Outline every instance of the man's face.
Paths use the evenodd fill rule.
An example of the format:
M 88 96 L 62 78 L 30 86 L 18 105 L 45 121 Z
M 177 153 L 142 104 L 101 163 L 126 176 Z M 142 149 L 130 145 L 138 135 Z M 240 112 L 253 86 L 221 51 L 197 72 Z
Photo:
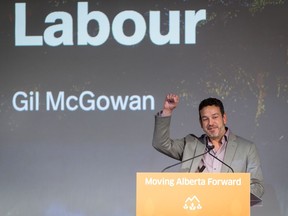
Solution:
M 227 120 L 226 114 L 222 115 L 219 107 L 212 105 L 214 106 L 207 106 L 200 110 L 200 122 L 201 126 L 204 131 L 208 136 L 211 140 L 215 140 L 219 141 L 224 135 L 226 131 L 225 132 L 225 127 Z

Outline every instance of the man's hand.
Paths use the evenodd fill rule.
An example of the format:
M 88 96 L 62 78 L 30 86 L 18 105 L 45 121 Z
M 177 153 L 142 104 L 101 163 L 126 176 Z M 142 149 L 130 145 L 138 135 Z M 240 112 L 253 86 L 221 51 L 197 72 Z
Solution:
M 179 96 L 175 94 L 168 94 L 165 99 L 162 112 L 162 116 L 170 116 L 172 115 L 172 111 L 176 108 L 179 102 Z

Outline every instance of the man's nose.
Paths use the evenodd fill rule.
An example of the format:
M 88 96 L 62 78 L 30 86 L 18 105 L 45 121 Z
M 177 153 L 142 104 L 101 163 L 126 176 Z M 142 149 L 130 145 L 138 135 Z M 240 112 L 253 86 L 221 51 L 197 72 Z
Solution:
M 213 119 L 211 118 L 208 119 L 208 124 L 209 126 L 213 124 Z

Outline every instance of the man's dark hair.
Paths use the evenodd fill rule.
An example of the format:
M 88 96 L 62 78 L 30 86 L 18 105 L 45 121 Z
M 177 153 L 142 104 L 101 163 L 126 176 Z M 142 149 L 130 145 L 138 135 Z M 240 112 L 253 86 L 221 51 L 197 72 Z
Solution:
M 223 117 L 224 113 L 225 113 L 223 104 L 219 99 L 215 98 L 208 98 L 206 99 L 205 99 L 202 101 L 201 102 L 199 105 L 199 110 L 198 108 L 199 113 L 199 117 L 201 120 L 200 112 L 204 107 L 209 106 L 215 106 L 220 108 L 220 111 Z

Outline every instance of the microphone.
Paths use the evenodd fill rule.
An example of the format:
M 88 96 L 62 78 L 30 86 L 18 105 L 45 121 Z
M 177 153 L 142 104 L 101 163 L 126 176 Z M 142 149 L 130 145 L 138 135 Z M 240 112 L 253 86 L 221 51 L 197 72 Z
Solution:
M 206 145 L 206 149 L 208 149 L 203 153 L 187 159 L 171 165 L 164 168 L 161 172 L 165 172 L 166 170 L 178 165 L 194 159 L 204 155 L 208 153 L 210 153 L 211 150 L 214 149 L 214 145 Z M 206 168 L 204 167 L 202 171 Z
M 234 171 L 232 167 L 227 164 L 223 161 L 218 158 L 212 154 L 209 152 L 211 151 L 208 152 L 209 154 L 210 155 L 217 160 L 229 168 L 232 172 L 233 174 L 234 172 Z

